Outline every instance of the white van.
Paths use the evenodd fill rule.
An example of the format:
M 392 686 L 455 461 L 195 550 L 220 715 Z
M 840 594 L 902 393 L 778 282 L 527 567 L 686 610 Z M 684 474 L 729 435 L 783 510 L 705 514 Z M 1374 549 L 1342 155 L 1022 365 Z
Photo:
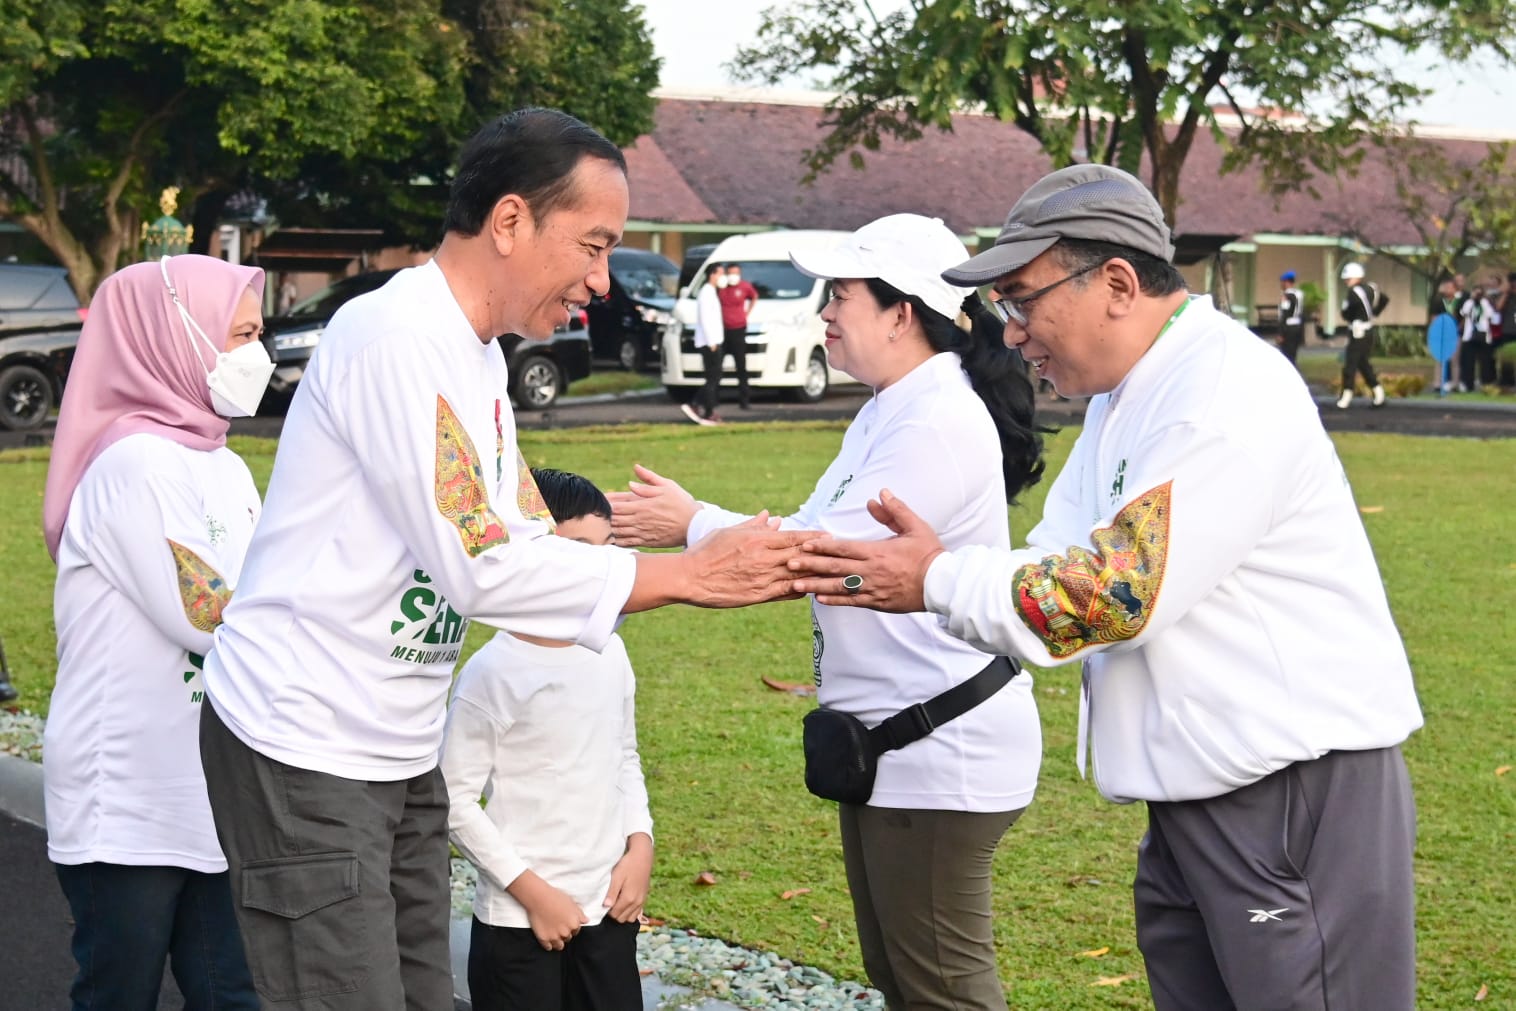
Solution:
M 826 299 L 827 282 L 807 276 L 790 264 L 790 251 L 831 249 L 851 233 L 840 231 L 798 230 L 746 234 L 731 237 L 720 243 L 700 267 L 688 289 L 681 292 L 662 342 L 661 379 L 673 400 L 688 401 L 705 380 L 701 356 L 694 345 L 695 296 L 710 264 L 738 263 L 744 280 L 756 287 L 760 297 L 748 321 L 746 361 L 750 385 L 755 388 L 786 388 L 800 402 L 818 402 L 832 383 L 852 383 L 857 381 L 827 364 L 823 323 L 818 316 Z M 730 356 L 724 356 L 722 387 L 735 387 L 737 382 Z

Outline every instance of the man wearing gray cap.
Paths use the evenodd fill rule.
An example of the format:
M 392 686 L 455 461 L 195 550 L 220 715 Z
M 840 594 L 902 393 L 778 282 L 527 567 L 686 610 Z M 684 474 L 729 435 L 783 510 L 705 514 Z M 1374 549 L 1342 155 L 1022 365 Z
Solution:
M 1138 937 L 1159 1011 L 1346 1008 L 1411 1009 L 1415 999 L 1412 858 L 1415 810 L 1399 744 L 1423 722 L 1408 663 L 1350 487 L 1310 395 L 1288 362 L 1204 298 L 1191 298 L 1173 265 L 1171 236 L 1155 200 L 1135 178 L 1106 166 L 1082 165 L 1051 173 L 1018 200 L 993 247 L 943 274 L 955 284 L 990 284 L 1005 324 L 1004 339 L 1063 395 L 1091 397 L 1083 429 L 1024 549 L 945 547 L 903 503 L 881 488 L 869 511 L 898 535 L 882 542 L 814 541 L 791 567 L 806 574 L 793 587 L 826 604 L 936 613 L 949 631 L 979 648 L 1047 666 L 1083 662 L 1078 761 L 1109 800 L 1148 802 L 1149 829 L 1139 848 L 1134 894 Z

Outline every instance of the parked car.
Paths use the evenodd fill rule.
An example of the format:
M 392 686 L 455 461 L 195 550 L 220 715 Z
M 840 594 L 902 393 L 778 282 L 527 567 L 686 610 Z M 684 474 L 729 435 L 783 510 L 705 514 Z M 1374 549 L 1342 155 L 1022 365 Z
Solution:
M 266 319 L 263 341 L 276 366 L 259 413 L 280 413 L 287 408 L 298 384 L 317 349 L 325 329 L 336 310 L 347 301 L 380 288 L 399 271 L 394 269 L 365 273 L 343 278 L 292 307 L 287 314 Z M 540 410 L 551 406 L 569 384 L 590 374 L 591 365 L 587 315 L 582 309 L 567 327 L 559 328 L 547 342 L 528 341 L 510 333 L 496 340 L 506 357 L 510 375 L 509 395 L 519 409 Z
M 26 430 L 41 426 L 61 399 L 87 309 L 81 306 L 62 267 L 0 263 L 0 429 Z
M 688 247 L 685 252 L 677 284 L 678 293 L 682 296 L 697 272 L 717 247 L 718 243 L 708 243 Z
M 677 292 L 676 282 L 679 268 L 668 258 L 650 251 L 617 247 L 609 256 L 610 286 L 607 295 L 594 297 L 587 309 L 592 354 L 596 360 L 614 361 L 626 370 L 640 370 L 648 363 L 657 361 L 662 331 L 672 319 L 672 310 Z
M 818 316 L 826 301 L 827 282 L 804 275 L 790 261 L 791 249 L 831 249 L 850 233 L 837 231 L 797 230 L 747 234 L 730 237 L 715 247 L 692 276 L 703 277 L 706 263 L 737 263 L 744 279 L 756 288 L 760 297 L 748 320 L 746 364 L 752 388 L 783 388 L 801 402 L 819 402 L 832 384 L 856 382 L 851 376 L 830 366 L 825 353 L 825 325 Z M 687 403 L 705 380 L 702 358 L 694 345 L 695 296 L 699 294 L 692 286 L 683 290 L 674 310 L 674 319 L 664 333 L 661 378 L 670 398 Z M 723 386 L 737 385 L 730 356 L 724 356 Z

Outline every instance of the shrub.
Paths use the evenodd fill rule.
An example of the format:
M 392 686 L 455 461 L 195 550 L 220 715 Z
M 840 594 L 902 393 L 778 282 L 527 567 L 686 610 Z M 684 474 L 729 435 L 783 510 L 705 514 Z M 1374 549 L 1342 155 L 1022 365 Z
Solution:
M 1377 327 L 1378 354 L 1388 357 L 1430 359 L 1426 344 L 1426 332 L 1424 328 L 1408 325 L 1388 325 Z
M 1426 377 L 1418 374 L 1382 373 L 1378 377 L 1388 396 L 1404 398 L 1417 396 L 1426 390 L 1427 383 Z M 1354 390 L 1356 396 L 1367 396 L 1372 392 L 1360 378 L 1355 378 Z M 1335 394 L 1341 392 L 1342 385 L 1340 378 L 1331 379 L 1330 386 L 1331 392 Z

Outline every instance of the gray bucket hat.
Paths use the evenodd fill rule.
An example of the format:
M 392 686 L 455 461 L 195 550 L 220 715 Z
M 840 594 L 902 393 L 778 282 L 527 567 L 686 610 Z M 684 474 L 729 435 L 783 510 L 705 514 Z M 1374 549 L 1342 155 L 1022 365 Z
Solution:
M 962 287 L 986 284 L 1029 263 L 1061 239 L 1079 239 L 1114 243 L 1172 262 L 1174 247 L 1162 211 L 1149 190 L 1134 176 L 1113 167 L 1097 164 L 1081 164 L 1055 171 L 1035 183 L 1013 206 L 993 247 L 942 273 L 945 281 Z

